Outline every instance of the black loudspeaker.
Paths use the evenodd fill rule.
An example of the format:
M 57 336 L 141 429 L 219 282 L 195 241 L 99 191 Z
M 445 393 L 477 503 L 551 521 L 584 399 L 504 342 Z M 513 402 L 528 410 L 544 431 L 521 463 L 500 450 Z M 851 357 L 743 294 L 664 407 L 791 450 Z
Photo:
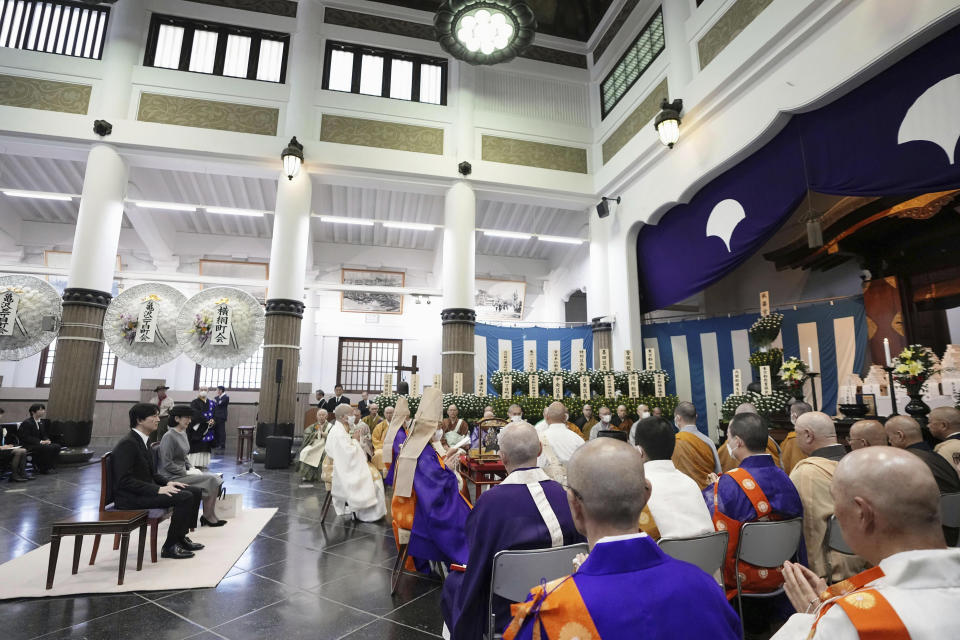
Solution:
M 289 467 L 291 460 L 290 455 L 292 442 L 292 438 L 281 436 L 271 436 L 266 438 L 266 447 L 265 468 L 270 469 L 285 469 Z
M 276 363 L 276 367 L 275 382 L 279 384 L 282 382 L 283 366 L 283 359 L 278 359 Z

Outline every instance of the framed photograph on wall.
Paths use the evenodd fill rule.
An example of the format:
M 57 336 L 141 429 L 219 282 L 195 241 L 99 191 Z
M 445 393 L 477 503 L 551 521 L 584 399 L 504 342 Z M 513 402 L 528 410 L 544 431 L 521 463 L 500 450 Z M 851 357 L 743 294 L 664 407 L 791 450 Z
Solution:
M 875 394 L 862 394 L 858 397 L 860 398 L 860 403 L 867 406 L 867 416 L 877 416 L 877 403 Z
M 383 292 L 377 292 L 345 290 L 341 292 L 341 311 L 349 312 L 385 314 L 403 314 L 403 294 L 395 294 Z M 355 285 L 375 287 L 405 287 L 405 276 L 403 272 L 376 270 L 342 268 L 341 283 L 347 285 Z
M 509 321 L 517 321 L 522 319 L 525 296 L 526 283 L 522 281 L 514 281 L 483 279 L 478 278 L 475 282 L 475 311 L 478 319 Z
M 269 263 L 254 262 L 200 259 L 199 264 L 199 275 L 226 278 L 240 278 L 269 281 Z M 268 293 L 267 286 L 250 286 L 242 285 L 236 287 L 249 293 L 263 303 L 267 300 Z M 208 288 L 220 285 L 214 284 L 202 285 L 202 288 Z

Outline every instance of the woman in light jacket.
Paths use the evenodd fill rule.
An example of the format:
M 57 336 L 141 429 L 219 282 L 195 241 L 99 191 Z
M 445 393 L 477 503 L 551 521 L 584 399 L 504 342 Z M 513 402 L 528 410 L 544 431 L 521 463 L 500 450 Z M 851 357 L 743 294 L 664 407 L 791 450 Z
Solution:
M 188 459 L 190 448 L 187 431 L 192 422 L 193 410 L 187 405 L 178 405 L 169 410 L 171 425 L 161 440 L 159 448 L 159 463 L 157 471 L 165 480 L 185 483 L 199 487 L 202 492 L 203 514 L 200 518 L 201 526 L 223 526 L 227 521 L 216 518 L 215 505 L 222 482 L 218 475 L 208 472 L 202 472 L 191 464 Z

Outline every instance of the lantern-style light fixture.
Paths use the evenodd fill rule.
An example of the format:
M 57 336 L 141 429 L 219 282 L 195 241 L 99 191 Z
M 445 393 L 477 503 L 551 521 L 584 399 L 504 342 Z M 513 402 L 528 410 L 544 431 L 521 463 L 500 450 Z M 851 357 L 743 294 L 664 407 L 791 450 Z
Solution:
M 437 11 L 434 22 L 439 42 L 443 49 L 455 57 L 471 64 L 483 64 L 490 65 L 508 61 L 521 54 L 533 41 L 537 24 L 534 13 L 525 0 L 446 0 Z
M 680 135 L 680 130 L 681 118 L 680 114 L 683 108 L 683 103 L 682 99 L 677 99 L 670 103 L 665 97 L 661 104 L 661 110 L 654 120 L 654 125 L 661 142 L 666 146 L 672 149 L 674 145 L 678 140 Z
M 282 151 L 281 155 L 284 171 L 290 181 L 299 173 L 304 160 L 303 149 L 303 145 L 297 141 L 297 139 L 294 135 L 291 139 L 286 148 Z

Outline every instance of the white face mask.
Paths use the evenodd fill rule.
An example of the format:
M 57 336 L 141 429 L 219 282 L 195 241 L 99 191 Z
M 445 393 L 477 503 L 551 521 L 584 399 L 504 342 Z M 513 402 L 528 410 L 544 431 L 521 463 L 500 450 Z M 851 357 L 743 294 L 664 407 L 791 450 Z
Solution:
M 612 417 L 608 414 L 603 414 L 605 415 L 601 415 L 601 422 L 605 424 L 610 422 L 611 418 Z
M 348 417 L 347 416 L 348 424 L 353 425 L 355 422 L 355 417 L 354 415 L 350 415 Z
M 514 422 L 521 422 L 522 420 L 522 416 L 520 415 L 512 415 L 511 417 L 511 421 Z
M 651 414 L 650 413 L 645 411 L 646 412 L 642 412 L 641 417 L 643 419 L 649 418 Z
M 733 447 L 731 447 L 731 440 L 729 437 L 726 442 L 726 446 L 728 453 L 732 459 L 733 457 L 734 459 L 734 451 L 735 451 Z

